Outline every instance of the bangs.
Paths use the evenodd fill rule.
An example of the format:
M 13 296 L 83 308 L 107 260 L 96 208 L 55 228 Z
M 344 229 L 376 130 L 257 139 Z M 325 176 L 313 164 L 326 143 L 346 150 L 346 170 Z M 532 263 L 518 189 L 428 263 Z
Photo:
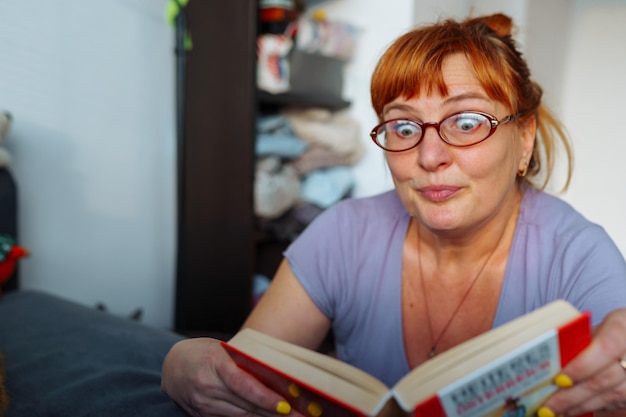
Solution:
M 385 53 L 380 60 L 373 74 L 371 84 L 371 93 L 372 105 L 380 119 L 384 105 L 398 98 L 409 99 L 425 94 L 437 93 L 445 97 L 449 92 L 444 80 L 442 70 L 443 64 L 448 56 L 459 53 L 464 54 L 473 69 L 474 74 L 490 98 L 506 105 L 513 110 L 517 103 L 512 103 L 514 87 L 520 83 L 515 81 L 514 71 L 507 69 L 505 57 L 500 56 L 498 49 L 493 44 L 494 39 L 485 40 L 484 33 L 479 33 L 475 30 L 469 30 L 454 22 L 448 21 L 441 25 L 409 32 L 398 39 Z

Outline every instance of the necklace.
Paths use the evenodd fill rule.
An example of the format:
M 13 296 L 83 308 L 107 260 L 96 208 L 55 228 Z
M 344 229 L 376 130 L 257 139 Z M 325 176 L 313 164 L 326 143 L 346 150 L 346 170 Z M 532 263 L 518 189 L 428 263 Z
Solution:
M 504 229 L 498 241 L 472 280 L 468 288 L 463 295 L 461 300 L 444 326 L 437 338 L 434 337 L 433 328 L 429 311 L 428 298 L 426 295 L 425 286 L 422 268 L 421 255 L 421 237 L 419 231 L 419 225 L 417 225 L 418 255 L 418 260 L 421 288 L 424 295 L 424 300 L 426 311 L 428 327 L 431 340 L 433 341 L 428 356 L 429 359 L 434 357 L 437 353 L 436 350 L 437 346 L 442 339 L 451 324 L 473 288 L 498 247 L 506 231 L 506 226 Z

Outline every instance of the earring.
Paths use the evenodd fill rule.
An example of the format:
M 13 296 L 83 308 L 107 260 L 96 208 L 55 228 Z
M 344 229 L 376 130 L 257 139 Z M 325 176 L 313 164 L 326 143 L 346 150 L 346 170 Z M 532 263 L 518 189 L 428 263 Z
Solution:
M 524 162 L 522 168 L 518 169 L 517 174 L 520 177 L 525 177 L 527 173 L 528 167 L 528 163 L 526 162 Z

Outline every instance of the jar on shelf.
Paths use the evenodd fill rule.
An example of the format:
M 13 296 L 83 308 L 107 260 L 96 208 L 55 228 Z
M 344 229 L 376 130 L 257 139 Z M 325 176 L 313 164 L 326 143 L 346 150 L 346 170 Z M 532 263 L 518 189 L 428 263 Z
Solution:
M 258 15 L 259 29 L 259 33 L 264 34 L 270 33 L 273 34 L 281 34 L 285 32 L 289 24 L 297 20 L 299 13 L 299 8 L 296 0 L 259 0 Z

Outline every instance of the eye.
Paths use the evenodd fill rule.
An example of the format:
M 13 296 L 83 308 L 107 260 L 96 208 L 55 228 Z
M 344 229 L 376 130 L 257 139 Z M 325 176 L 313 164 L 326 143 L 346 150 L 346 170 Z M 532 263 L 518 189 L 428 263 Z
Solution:
M 415 136 L 420 134 L 421 130 L 420 126 L 412 122 L 408 121 L 400 120 L 401 121 L 396 121 L 391 124 L 391 130 L 398 136 L 402 138 L 411 138 Z
M 471 134 L 483 129 L 487 125 L 489 124 L 489 120 L 485 117 L 479 114 L 467 113 L 460 113 L 462 114 L 455 115 L 444 121 L 446 129 L 450 129 L 457 133 L 462 133 Z

